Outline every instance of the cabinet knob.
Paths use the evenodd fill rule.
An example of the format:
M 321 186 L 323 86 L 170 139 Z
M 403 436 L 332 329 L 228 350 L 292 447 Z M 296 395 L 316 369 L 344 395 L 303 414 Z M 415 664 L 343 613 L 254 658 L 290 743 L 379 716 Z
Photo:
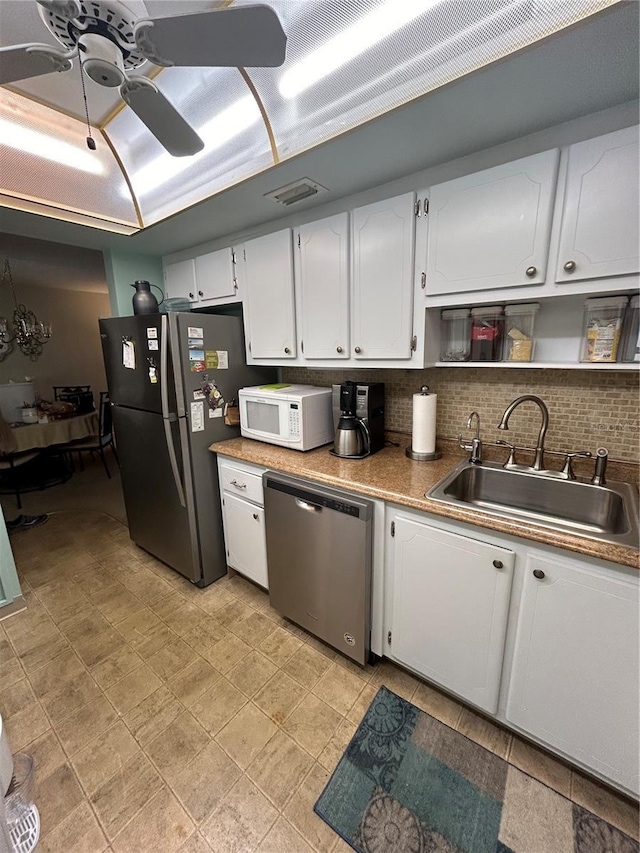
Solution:
M 358 346 L 357 345 L 354 349 L 355 353 L 357 354 L 361 353 L 361 348 Z
M 253 513 L 253 519 L 257 521 L 259 520 L 259 515 L 257 513 Z
M 288 355 L 289 353 L 290 355 L 290 349 L 289 347 L 285 347 L 284 349 L 284 353 Z
M 188 294 L 190 299 L 193 299 L 194 298 L 194 294 L 192 292 L 188 292 L 190 293 Z
M 199 290 L 198 293 L 199 296 L 202 297 L 204 296 L 203 291 Z
M 545 572 L 539 569 L 535 569 L 534 571 L 533 569 L 533 574 L 536 579 L 540 579 L 540 580 L 545 578 Z
M 340 355 L 343 351 L 343 348 L 341 346 L 337 346 L 336 350 Z
M 537 268 L 534 266 L 529 266 L 526 270 L 525 272 L 528 277 L 533 277 L 535 276 L 537 272 Z
M 564 265 L 563 267 L 566 272 L 571 273 L 576 270 L 576 265 L 575 261 L 567 261 Z
M 503 562 L 499 560 L 495 559 L 497 560 L 493 560 L 493 566 L 497 569 L 502 569 L 503 567 Z

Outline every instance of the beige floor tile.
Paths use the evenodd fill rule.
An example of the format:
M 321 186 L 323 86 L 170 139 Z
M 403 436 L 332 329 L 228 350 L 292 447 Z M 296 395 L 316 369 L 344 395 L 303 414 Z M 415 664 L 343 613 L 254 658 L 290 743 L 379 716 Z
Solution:
M 201 654 L 229 633 L 229 630 L 213 617 L 207 614 L 207 617 L 193 628 L 183 635 L 183 640 L 194 650 L 199 654 Z
M 411 701 L 419 708 L 452 728 L 456 728 L 462 712 L 463 706 L 453 699 L 428 685 L 421 683 L 416 690 Z
M 225 674 L 251 651 L 251 647 L 232 633 L 228 633 L 225 637 L 203 652 L 203 656 L 220 672 Z
M 0 640 L 0 695 L 3 690 L 8 688 L 24 677 L 25 673 L 19 660 L 15 654 L 7 639 Z
M 281 817 L 263 840 L 258 849 L 262 853 L 282 853 L 286 851 L 293 853 L 313 853 L 313 849 L 307 843 L 297 831 L 287 820 Z
M 456 730 L 505 760 L 508 756 L 512 738 L 511 733 L 482 716 L 467 708 L 463 708 Z M 570 774 L 567 778 L 566 796 L 569 796 L 570 786 Z M 511 762 L 518 766 L 517 762 Z
M 118 835 L 112 845 L 114 853 L 172 853 L 176 853 L 195 830 L 193 823 L 175 797 L 167 788 L 162 788 L 143 808 Z
M 357 728 L 355 724 L 345 719 L 340 724 L 329 740 L 327 744 L 318 757 L 318 761 L 328 772 L 333 772 L 345 751 Z
M 85 596 L 80 587 L 70 580 L 64 581 L 54 581 L 39 587 L 37 591 L 38 598 L 56 622 L 62 621 L 70 616 L 78 613 L 91 606 L 89 599 Z
M 174 719 L 182 713 L 183 707 L 166 685 L 164 685 L 152 693 L 130 711 L 123 715 L 123 720 L 136 739 L 143 747 L 161 734 Z
M 50 724 L 27 679 L 22 679 L 3 691 L 0 697 L 0 710 L 2 714 L 7 736 L 13 752 L 18 752 L 49 729 Z
M 50 832 L 41 837 L 38 847 L 38 853 L 103 853 L 106 849 L 108 843 L 89 805 L 84 801 Z
M 41 820 L 41 831 L 44 836 L 56 827 L 70 815 L 85 799 L 75 774 L 69 764 L 65 763 L 43 779 L 36 777 L 35 796 Z
M 269 716 L 277 725 L 282 725 L 287 718 L 305 696 L 307 690 L 280 669 L 258 692 L 253 698 L 254 703 Z
M 343 719 L 339 713 L 313 694 L 308 694 L 290 715 L 283 725 L 283 729 L 300 745 L 316 759 L 325 747 Z
M 255 648 L 274 631 L 276 627 L 274 623 L 263 614 L 254 610 L 250 615 L 240 621 L 229 626 L 231 630 L 249 645 Z
M 316 851 L 330 851 L 335 839 L 335 833 L 325 822 L 314 813 L 313 808 L 318 798 L 329 780 L 330 774 L 316 762 L 312 767 L 309 773 L 291 799 L 283 813 L 285 817 L 302 836 Z
M 216 612 L 216 618 L 219 622 L 232 630 L 243 620 L 249 617 L 255 611 L 249 605 L 235 598 Z
M 119 584 L 113 577 L 106 572 L 103 566 L 96 562 L 86 568 L 81 572 L 74 574 L 72 579 L 90 600 L 94 601 L 102 595 L 106 590 Z
M 110 702 L 104 696 L 100 695 L 64 721 L 54 726 L 59 738 L 68 754 L 71 755 L 85 746 L 109 728 L 117 719 L 117 714 Z
M 154 573 L 144 567 L 141 571 L 121 575 L 121 581 L 133 594 L 146 604 L 150 605 L 171 596 L 172 592 L 171 587 L 163 580 Z
M 258 646 L 259 651 L 272 661 L 276 666 L 281 667 L 285 664 L 302 645 L 302 641 L 281 627 L 276 627 L 274 631 L 265 638 Z
M 311 689 L 327 671 L 331 665 L 331 661 L 326 657 L 306 644 L 301 644 L 298 649 L 283 666 L 283 670 L 290 675 L 307 689 Z
M 233 684 L 249 697 L 253 696 L 277 671 L 277 666 L 257 651 L 253 650 L 227 673 L 227 677 Z
M 190 710 L 193 715 L 209 734 L 214 735 L 224 727 L 229 721 L 247 702 L 246 697 L 225 678 L 220 678 L 210 690 L 205 693 L 195 702 L 190 706 Z
M 144 607 L 143 603 L 120 583 L 108 587 L 104 590 L 92 596 L 93 602 L 108 621 L 115 625 L 138 612 Z
M 544 785 L 510 765 L 507 775 L 499 836 L 500 841 L 509 848 L 520 853 L 540 853 L 544 851 L 553 851 L 553 853 L 573 853 L 574 849 L 572 807 L 570 801 L 559 795 Z
M 573 770 L 572 783 L 572 800 L 620 829 L 628 835 L 637 840 L 639 836 L 639 811 L 638 804 L 631 801 L 604 785 Z
M 118 649 L 125 644 L 123 639 L 114 628 L 109 625 L 90 636 L 79 638 L 75 640 L 70 640 L 72 646 L 87 667 L 92 667 L 108 658 Z
M 42 698 L 52 692 L 57 692 L 64 688 L 66 684 L 78 675 L 86 671 L 84 666 L 72 648 L 68 648 L 47 665 L 29 673 L 29 680 L 37 697 Z
M 297 789 L 313 764 L 313 759 L 284 732 L 278 731 L 253 761 L 246 772 L 249 777 L 274 804 L 277 808 L 282 809 L 292 795 Z
M 71 757 L 71 761 L 85 791 L 90 796 L 105 782 L 124 767 L 129 760 L 140 752 L 140 748 L 122 721 L 118 721 L 109 729 Z
M 383 685 L 393 692 L 405 699 L 411 701 L 414 694 L 421 682 L 415 677 L 401 669 L 391 662 L 386 660 L 378 661 L 371 674 L 370 679 L 371 685 L 377 687 Z
M 370 706 L 379 688 L 371 685 L 367 684 L 360 693 L 354 703 L 345 716 L 351 722 L 358 726 Z
M 52 729 L 48 731 L 33 741 L 28 746 L 28 753 L 34 758 L 35 772 L 38 778 L 43 779 L 50 775 L 67 762 L 67 759 L 63 751 L 59 741 Z
M 241 775 L 241 770 L 215 742 L 211 741 L 187 766 L 179 770 L 177 774 L 169 779 L 170 786 L 194 821 L 199 824 L 209 816 Z
M 176 593 L 169 597 L 162 599 L 151 606 L 155 613 L 177 634 L 182 636 L 188 633 L 208 618 L 207 614 L 197 606 L 180 595 Z
M 16 646 L 16 650 L 21 663 L 28 674 L 37 669 L 48 664 L 69 647 L 68 642 L 64 636 L 57 632 L 49 636 L 43 631 L 38 630 L 35 641 L 26 649 L 22 650 Z
M 237 764 L 241 769 L 245 770 L 277 730 L 277 726 L 252 703 L 247 703 L 216 736 L 216 740 Z
M 198 605 L 209 614 L 214 615 L 220 610 L 235 599 L 226 589 L 220 586 L 220 581 L 218 581 L 201 591 L 201 593 L 198 597 Z
M 362 679 L 334 663 L 313 688 L 312 692 L 336 710 L 340 715 L 345 715 L 354 703 L 365 685 Z
M 51 721 L 55 725 L 67 719 L 88 703 L 101 695 L 100 689 L 89 673 L 85 670 L 65 683 L 60 689 L 49 693 L 41 699 L 41 703 Z
M 330 660 L 333 661 L 340 655 L 337 651 L 319 639 L 301 629 L 298 629 L 303 640 L 308 646 L 322 654 Z M 293 630 L 290 626 L 288 630 Z
M 211 848 L 202 835 L 198 833 L 192 835 L 182 847 L 180 847 L 179 853 L 211 853 Z
M 26 709 L 37 702 L 37 697 L 30 682 L 27 678 L 23 678 L 2 693 L 0 697 L 0 710 L 6 720 Z
M 91 802 L 106 833 L 111 841 L 136 814 L 163 786 L 162 779 L 144 754 L 140 753 L 132 758 L 108 780 L 99 787 L 91 797 Z
M 513 736 L 508 759 L 510 763 L 567 797 L 571 797 L 571 778 L 572 772 L 570 768 L 543 751 L 516 736 Z M 479 743 L 483 742 L 476 739 L 474 735 L 468 735 Z
M 111 655 L 91 668 L 91 673 L 99 685 L 104 690 L 111 686 L 142 664 L 142 659 L 129 645 L 123 645 Z
M 194 659 L 194 650 L 181 639 L 177 639 L 169 643 L 157 652 L 147 659 L 147 663 L 156 673 L 160 678 L 166 681 L 178 673 L 182 672 Z
M 210 740 L 210 736 L 189 712 L 185 711 L 172 721 L 163 733 L 158 736 L 145 747 L 145 751 L 163 774 L 170 775 L 191 761 Z
M 221 674 L 206 661 L 197 656 L 185 669 L 169 679 L 168 684 L 172 691 L 185 706 L 190 707 L 221 678 Z
M 146 608 L 141 611 L 128 617 L 118 624 L 118 631 L 124 637 L 126 641 L 132 644 L 138 643 L 147 637 L 152 630 L 162 624 L 158 616 L 149 609 Z
M 108 698 L 120 714 L 124 714 L 133 708 L 149 695 L 160 687 L 162 683 L 156 674 L 144 664 L 105 691 Z
M 201 830 L 208 842 L 213 853 L 252 853 L 277 819 L 279 813 L 269 801 L 247 777 L 243 775 L 202 826 Z
M 177 636 L 165 623 L 161 622 L 152 628 L 143 636 L 136 636 L 129 640 L 130 644 L 145 660 L 152 656 L 168 644 L 175 642 Z

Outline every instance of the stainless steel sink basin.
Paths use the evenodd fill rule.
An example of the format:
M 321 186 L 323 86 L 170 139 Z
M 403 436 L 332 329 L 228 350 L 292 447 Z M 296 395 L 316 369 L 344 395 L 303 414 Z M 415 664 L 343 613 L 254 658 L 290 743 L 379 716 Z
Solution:
M 638 547 L 639 540 L 637 492 L 632 485 L 619 482 L 608 482 L 606 486 L 595 486 L 587 482 L 564 480 L 518 471 L 506 470 L 498 463 L 487 462 L 477 465 L 464 461 L 424 496 L 429 498 L 460 506 L 475 507 L 490 514 L 517 520 L 526 520 L 551 528 L 582 535 L 602 541 Z

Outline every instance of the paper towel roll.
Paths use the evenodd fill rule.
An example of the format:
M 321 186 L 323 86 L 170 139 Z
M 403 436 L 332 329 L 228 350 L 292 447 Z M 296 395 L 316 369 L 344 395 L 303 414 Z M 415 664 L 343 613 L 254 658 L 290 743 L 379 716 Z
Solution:
M 415 453 L 435 453 L 436 439 L 436 418 L 437 394 L 417 393 L 413 395 L 413 416 L 412 449 Z

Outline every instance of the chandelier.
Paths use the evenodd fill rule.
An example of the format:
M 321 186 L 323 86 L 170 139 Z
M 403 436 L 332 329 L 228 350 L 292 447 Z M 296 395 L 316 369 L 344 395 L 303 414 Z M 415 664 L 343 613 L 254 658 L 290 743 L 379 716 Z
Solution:
M 24 355 L 36 362 L 42 352 L 43 346 L 52 336 L 52 325 L 39 322 L 34 312 L 26 308 L 24 304 L 18 303 L 11 272 L 10 262 L 6 258 L 2 278 L 2 286 L 7 281 L 11 289 L 14 305 L 13 318 L 11 326 L 6 318 L 0 317 L 0 361 L 6 357 L 12 350 L 14 341 Z

